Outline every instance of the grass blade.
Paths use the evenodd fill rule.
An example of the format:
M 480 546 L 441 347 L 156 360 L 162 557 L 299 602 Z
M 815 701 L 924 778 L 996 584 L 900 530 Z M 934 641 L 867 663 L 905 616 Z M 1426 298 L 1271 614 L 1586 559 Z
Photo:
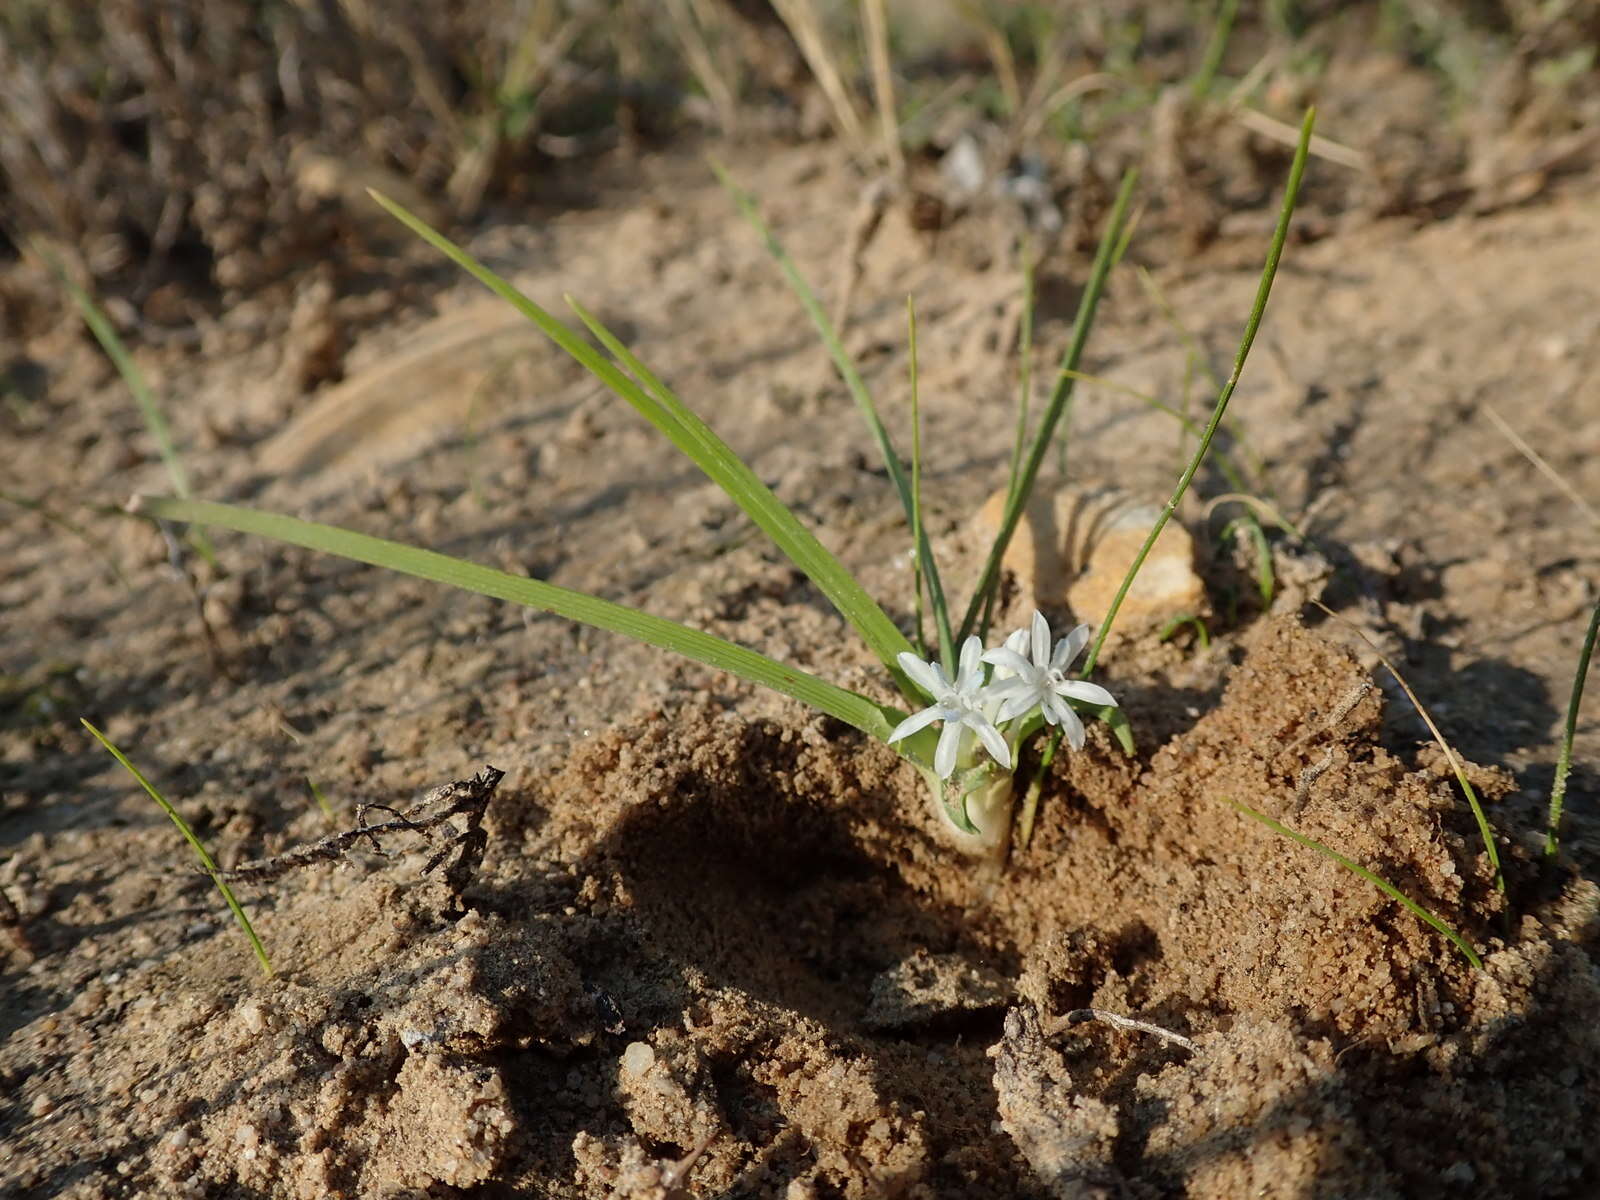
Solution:
M 1148 554 L 1188 488 L 1205 457 L 1227 410 L 1261 323 L 1287 236 L 1308 157 L 1310 140 L 1315 118 L 1315 109 L 1309 109 L 1305 116 L 1277 224 L 1252 309 L 1229 377 L 1222 389 L 1194 454 L 1133 562 L 1109 608 L 1082 668 L 1081 675 L 1086 678 L 1096 662 L 1116 616 Z
M 1547 856 L 1556 855 L 1567 780 L 1571 767 L 1572 750 L 1575 737 L 1577 720 L 1589 666 L 1600 628 L 1600 602 L 1596 603 L 1580 654 L 1566 717 L 1563 740 L 1551 791 L 1545 850 Z
M 265 975 L 272 976 L 272 968 L 266 951 L 238 900 L 220 873 L 219 868 L 195 833 L 175 807 L 170 804 L 160 792 L 102 732 L 85 718 L 80 718 L 81 723 L 134 778 L 174 823 L 193 849 L 206 873 L 210 875 L 249 941 Z
M 669 620 L 541 581 L 525 578 L 434 552 L 332 526 L 236 506 L 166 497 L 139 497 L 135 511 L 161 520 L 200 523 L 270 538 L 548 612 L 666 649 L 794 698 L 884 741 L 904 714 L 743 647 Z
M 1124 232 L 1137 173 L 1131 170 L 1125 174 L 1077 310 L 1072 338 L 1022 472 L 1009 496 L 1007 509 L 960 627 L 958 640 L 963 640 L 974 631 L 989 594 L 997 585 L 1000 565 L 1057 426 L 1071 398 L 1075 381 L 1070 373 L 1078 368 L 1110 270 L 1126 243 Z
M 818 332 L 843 381 L 866 420 L 899 497 L 908 522 L 913 522 L 914 502 L 910 482 L 872 398 L 823 307 L 776 236 L 762 218 L 752 198 L 738 186 L 721 166 L 713 162 L 712 168 L 744 216 L 760 236 Z M 921 563 L 938 634 L 941 660 L 954 669 L 956 640 L 952 635 L 946 598 L 925 529 L 917 539 L 916 551 Z
M 1255 820 L 1280 835 L 1316 851 L 1357 875 L 1400 904 L 1418 918 L 1442 934 L 1456 946 L 1474 968 L 1483 969 L 1483 961 L 1463 937 L 1437 917 L 1402 893 L 1392 884 L 1317 840 L 1289 828 L 1272 818 L 1234 799 L 1225 796 L 1220 798 L 1241 813 Z
M 159 404 L 129 352 L 105 314 L 86 291 L 74 282 L 55 258 L 41 249 L 41 254 L 70 296 L 84 321 L 111 361 L 135 400 L 147 429 L 155 443 L 174 491 L 182 498 L 191 495 L 190 482 L 168 425 Z M 193 546 L 215 568 L 218 564 L 213 547 L 202 530 L 193 530 Z
M 913 565 L 916 653 L 925 660 L 927 651 L 924 629 L 924 610 L 923 606 L 925 562 L 920 552 L 923 543 L 921 472 L 922 460 L 917 328 L 914 300 L 908 294 L 907 301 L 909 381 L 912 430 L 912 510 Z
M 658 428 L 763 529 L 786 555 L 817 585 L 898 680 L 897 653 L 911 648 L 907 639 L 842 565 L 706 424 L 592 316 L 569 298 L 574 310 L 613 355 L 639 379 L 637 383 L 573 331 L 510 284 L 397 203 L 374 191 L 372 197 L 407 227 L 519 311 L 582 366 Z

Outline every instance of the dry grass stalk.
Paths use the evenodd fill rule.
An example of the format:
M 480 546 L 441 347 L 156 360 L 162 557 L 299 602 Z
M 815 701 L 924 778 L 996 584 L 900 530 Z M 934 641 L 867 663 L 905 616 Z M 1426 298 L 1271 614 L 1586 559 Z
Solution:
M 812 0 L 772 0 L 772 5 L 790 32 L 823 92 L 839 134 L 853 151 L 861 153 L 867 144 L 864 128 L 823 31 L 820 18 Z

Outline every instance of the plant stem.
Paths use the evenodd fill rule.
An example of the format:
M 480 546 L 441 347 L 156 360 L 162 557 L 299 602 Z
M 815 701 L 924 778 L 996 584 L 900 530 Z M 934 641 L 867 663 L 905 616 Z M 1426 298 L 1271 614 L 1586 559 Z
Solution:
M 1576 730 L 1577 719 L 1589 666 L 1600 628 L 1600 602 L 1596 603 L 1580 654 L 1567 712 L 1562 746 L 1555 773 L 1549 806 L 1545 852 L 1548 857 L 1557 854 L 1559 831 Z

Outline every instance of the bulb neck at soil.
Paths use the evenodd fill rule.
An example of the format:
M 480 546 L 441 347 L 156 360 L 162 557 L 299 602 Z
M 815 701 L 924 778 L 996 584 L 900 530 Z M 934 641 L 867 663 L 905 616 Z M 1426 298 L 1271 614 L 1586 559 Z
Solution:
M 940 823 L 953 844 L 971 856 L 997 863 L 1003 861 L 1008 849 L 1011 829 L 1015 780 L 1014 774 L 992 762 L 984 762 L 973 767 L 956 770 L 949 779 L 942 779 L 931 769 L 922 766 L 919 770 Z

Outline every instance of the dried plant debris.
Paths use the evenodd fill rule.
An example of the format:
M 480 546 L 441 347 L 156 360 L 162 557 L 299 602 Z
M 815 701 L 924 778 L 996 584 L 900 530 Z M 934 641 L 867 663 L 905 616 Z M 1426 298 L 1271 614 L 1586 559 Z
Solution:
M 1063 1055 L 1047 1044 L 1042 1032 L 1037 1011 L 1029 1005 L 1012 1009 L 1005 1018 L 1004 1037 L 991 1051 L 1000 1122 L 1048 1194 L 1058 1200 L 1107 1200 L 1116 1193 L 1112 1153 L 1119 1130 L 1118 1114 L 1111 1106 L 1076 1090 Z
M 261 883 L 276 880 L 291 871 L 318 863 L 341 861 L 363 841 L 372 852 L 388 857 L 379 838 L 398 833 L 416 833 L 431 842 L 441 836 L 446 840 L 422 868 L 425 875 L 431 873 L 449 858 L 442 877 L 456 907 L 460 907 L 465 890 L 471 885 L 481 865 L 488 838 L 482 822 L 495 790 L 506 773 L 489 765 L 471 779 L 454 781 L 433 789 L 419 803 L 402 812 L 381 804 L 363 804 L 358 807 L 356 826 L 260 861 L 220 873 L 231 882 Z M 375 824 L 368 823 L 367 816 L 372 811 L 389 812 L 393 819 Z M 458 828 L 452 819 L 464 817 L 464 825 Z

